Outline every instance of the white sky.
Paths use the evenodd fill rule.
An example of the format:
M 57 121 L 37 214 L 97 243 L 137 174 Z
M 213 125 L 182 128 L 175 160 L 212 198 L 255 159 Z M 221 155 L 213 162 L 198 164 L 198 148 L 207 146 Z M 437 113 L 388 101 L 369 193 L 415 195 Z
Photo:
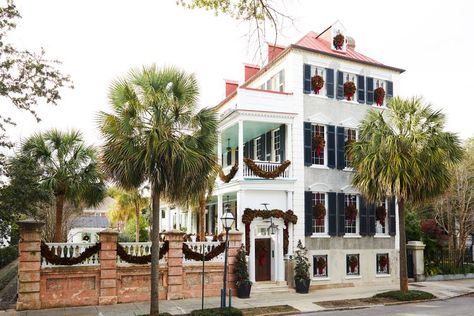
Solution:
M 73 78 L 75 89 L 63 91 L 59 106 L 41 105 L 38 111 L 43 121 L 38 124 L 28 113 L 14 115 L 19 125 L 9 130 L 13 140 L 24 138 L 34 132 L 52 127 L 64 129 L 75 128 L 82 130 L 88 142 L 99 143 L 95 119 L 98 111 L 109 110 L 107 98 L 108 87 L 113 79 L 126 74 L 130 68 L 153 63 L 160 65 L 174 65 L 197 75 L 201 89 L 200 106 L 214 106 L 224 97 L 224 79 L 243 79 L 243 62 L 253 62 L 254 52 L 248 50 L 247 26 L 226 17 L 215 17 L 212 13 L 199 10 L 190 11 L 176 5 L 175 0 L 96 1 L 88 0 L 17 0 L 17 5 L 23 17 L 10 39 L 20 47 L 36 50 L 44 46 L 48 57 L 63 61 L 61 68 Z M 339 19 L 356 42 L 356 50 L 385 64 L 406 69 L 401 79 L 401 96 L 420 95 L 447 114 L 449 130 L 456 132 L 463 138 L 474 136 L 473 118 L 474 106 L 471 83 L 474 75 L 473 42 L 472 38 L 474 2 L 467 1 L 363 1 L 286 0 L 285 4 L 287 13 L 295 18 L 295 25 L 287 25 L 279 39 L 279 44 L 291 44 L 310 31 L 320 32 Z

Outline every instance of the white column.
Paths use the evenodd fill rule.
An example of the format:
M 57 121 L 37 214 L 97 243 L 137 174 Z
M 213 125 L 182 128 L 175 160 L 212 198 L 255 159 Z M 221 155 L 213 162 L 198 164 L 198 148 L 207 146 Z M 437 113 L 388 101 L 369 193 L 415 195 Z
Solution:
M 285 265 L 284 261 L 283 244 L 283 234 L 284 224 L 280 225 L 278 225 L 277 244 L 277 246 L 275 250 L 275 257 L 276 269 L 275 273 L 276 277 L 276 281 L 279 282 L 285 281 L 285 270 L 284 272 Z
M 293 168 L 293 148 L 291 148 L 292 144 L 293 144 L 292 137 L 292 128 L 293 128 L 292 124 L 287 124 L 286 127 L 286 132 L 287 134 L 285 138 L 286 142 L 285 143 L 285 159 L 290 160 L 292 163 L 289 167 L 289 178 L 293 177 L 293 171 L 292 173 Z
M 293 254 L 293 232 L 294 226 L 292 223 L 288 223 L 288 242 L 289 240 L 288 247 L 288 253 L 289 255 Z M 293 192 L 291 191 L 287 191 L 287 206 L 288 210 L 292 210 L 294 213 L 293 204 Z
M 189 208 L 187 214 L 187 228 L 186 230 L 189 235 L 192 231 L 192 212 Z
M 168 217 L 168 224 L 167 231 L 172 230 L 173 226 L 172 215 L 171 209 L 168 205 L 167 209 Z
M 243 214 L 242 199 L 243 192 L 241 191 L 237 191 L 236 194 L 236 202 L 237 218 L 235 219 L 236 223 L 236 228 L 238 231 L 245 232 L 245 227 L 241 220 Z
M 218 165 L 222 167 L 223 166 L 222 157 L 222 139 L 221 132 L 219 129 L 218 134 L 217 148 L 218 154 L 217 152 L 218 158 Z
M 249 271 L 249 278 L 251 282 L 255 283 L 255 246 L 254 227 L 251 222 L 250 227 L 250 244 L 249 259 L 248 263 Z
M 238 122 L 238 142 L 239 152 L 238 163 L 239 167 L 238 172 L 238 179 L 242 179 L 243 177 L 243 171 L 244 167 L 243 158 L 243 149 L 244 145 L 243 134 L 243 122 L 244 121 L 240 120 Z
M 181 220 L 181 210 L 182 209 L 178 208 L 176 210 L 176 229 L 179 230 L 180 230 Z
M 217 230 L 218 234 L 222 232 L 223 231 L 221 223 L 221 217 L 223 213 L 223 205 L 222 207 L 223 199 L 222 194 L 219 194 L 217 197 L 217 202 L 218 222 L 216 223 L 217 227 Z

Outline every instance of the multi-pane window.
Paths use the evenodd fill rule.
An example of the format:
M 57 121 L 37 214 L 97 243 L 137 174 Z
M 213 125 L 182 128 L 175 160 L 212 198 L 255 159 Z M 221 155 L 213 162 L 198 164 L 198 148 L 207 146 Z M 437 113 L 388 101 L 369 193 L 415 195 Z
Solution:
M 257 160 L 259 160 L 263 161 L 262 145 L 262 141 L 261 137 L 259 137 L 255 139 L 254 148 L 255 146 L 255 156 Z
M 344 198 L 345 226 L 345 233 L 348 234 L 356 234 L 357 232 L 358 211 L 357 208 L 357 195 L 351 194 L 345 194 Z
M 387 228 L 388 224 L 388 219 L 387 204 L 385 200 L 381 201 L 383 202 L 377 204 L 376 206 L 375 213 L 376 211 L 375 232 L 378 234 L 386 234 L 388 230 Z
M 263 84 L 259 87 L 260 89 L 265 90 L 275 91 L 284 92 L 285 86 L 285 76 L 284 69 L 282 69 L 282 70 L 273 76 L 269 79 Z
M 344 72 L 343 75 L 343 84 L 344 84 L 349 81 L 351 81 L 354 83 L 355 87 L 355 91 L 351 98 L 352 101 L 357 101 L 357 75 L 350 73 Z M 344 99 L 347 100 L 347 97 L 344 93 Z
M 359 262 L 360 257 L 359 254 L 347 254 L 346 257 L 346 274 L 349 275 L 360 275 L 360 260 Z
M 285 74 L 284 70 L 281 70 L 278 75 L 279 77 L 278 87 L 278 91 L 283 92 L 284 92 L 285 86 Z
M 274 161 L 276 162 L 280 162 L 281 160 L 280 150 L 281 146 L 280 141 L 280 129 L 277 129 L 273 131 L 273 141 L 274 157 Z
M 347 128 L 345 130 L 345 165 L 346 167 L 350 167 L 351 165 L 351 158 L 349 154 L 348 153 L 348 146 L 353 142 L 356 140 L 356 131 L 355 129 Z
M 314 256 L 313 257 L 313 276 L 316 277 L 328 277 L 328 256 L 326 255 L 316 255 Z
M 326 221 L 327 213 L 324 217 L 316 218 L 316 216 L 313 211 L 312 223 L 313 229 L 313 233 L 320 233 L 318 234 L 326 233 Z M 326 209 L 326 194 L 324 193 L 313 193 L 312 203 L 313 209 L 319 204 L 325 207 Z
M 313 80 L 312 78 L 316 76 L 319 76 L 323 78 L 323 80 L 326 81 L 326 72 L 325 68 L 313 66 L 311 66 L 311 92 L 309 93 L 314 94 L 316 94 L 316 90 L 314 86 L 313 85 Z M 326 82 L 325 82 L 324 82 L 323 86 L 320 88 L 317 94 L 321 95 L 326 96 L 327 92 L 326 87 Z
M 387 91 L 386 88 L 386 82 L 384 80 L 376 79 L 374 77 L 374 86 L 373 88 L 374 90 L 380 87 L 384 89 L 385 93 L 385 96 L 386 96 Z M 385 99 L 386 99 L 384 96 L 384 100 L 383 98 L 381 106 L 384 106 L 385 104 Z M 374 101 L 376 101 L 375 99 Z
M 376 273 L 379 274 L 389 274 L 389 255 L 388 253 L 385 253 L 381 254 L 377 254 L 376 257 L 376 265 L 377 269 Z
M 320 165 L 324 165 L 325 163 L 325 126 L 323 125 L 312 125 L 312 164 Z

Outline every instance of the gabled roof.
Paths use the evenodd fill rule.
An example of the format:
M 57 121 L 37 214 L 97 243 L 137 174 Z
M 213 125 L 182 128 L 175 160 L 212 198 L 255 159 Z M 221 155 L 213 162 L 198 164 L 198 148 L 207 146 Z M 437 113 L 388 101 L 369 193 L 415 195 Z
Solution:
M 83 216 L 85 217 L 79 217 L 74 219 L 71 224 L 71 228 L 106 228 L 109 226 L 109 222 L 107 218 L 108 217 L 98 216 L 91 216 L 87 217 Z

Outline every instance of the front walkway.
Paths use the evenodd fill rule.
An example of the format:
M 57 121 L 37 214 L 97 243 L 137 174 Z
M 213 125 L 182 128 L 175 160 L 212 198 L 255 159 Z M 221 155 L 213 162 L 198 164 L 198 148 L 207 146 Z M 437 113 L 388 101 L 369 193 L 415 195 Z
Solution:
M 389 286 L 354 287 L 348 288 L 317 290 L 313 291 L 306 295 L 298 294 L 293 291 L 288 293 L 277 293 L 253 294 L 250 299 L 241 299 L 233 298 L 232 302 L 232 306 L 239 308 L 245 308 L 280 305 L 289 305 L 303 312 L 310 312 L 321 311 L 325 309 L 313 303 L 320 301 L 353 299 L 370 297 L 381 292 L 398 289 L 398 284 Z M 132 315 L 142 315 L 148 312 L 149 302 L 136 303 L 101 306 L 50 309 L 46 310 L 17 312 L 13 311 L 0 311 L 0 316 L 26 316 L 56 316 L 71 315 L 80 316 L 91 315 L 104 316 L 121 315 L 125 316 Z M 440 299 L 445 299 L 474 292 L 474 279 L 468 280 L 410 283 L 410 289 L 416 289 L 430 292 L 435 295 Z M 186 300 L 160 301 L 160 306 L 161 312 L 169 312 L 173 314 L 186 314 L 193 310 L 201 308 L 201 299 L 184 299 Z M 220 303 L 220 298 L 205 298 L 205 308 L 218 307 Z

